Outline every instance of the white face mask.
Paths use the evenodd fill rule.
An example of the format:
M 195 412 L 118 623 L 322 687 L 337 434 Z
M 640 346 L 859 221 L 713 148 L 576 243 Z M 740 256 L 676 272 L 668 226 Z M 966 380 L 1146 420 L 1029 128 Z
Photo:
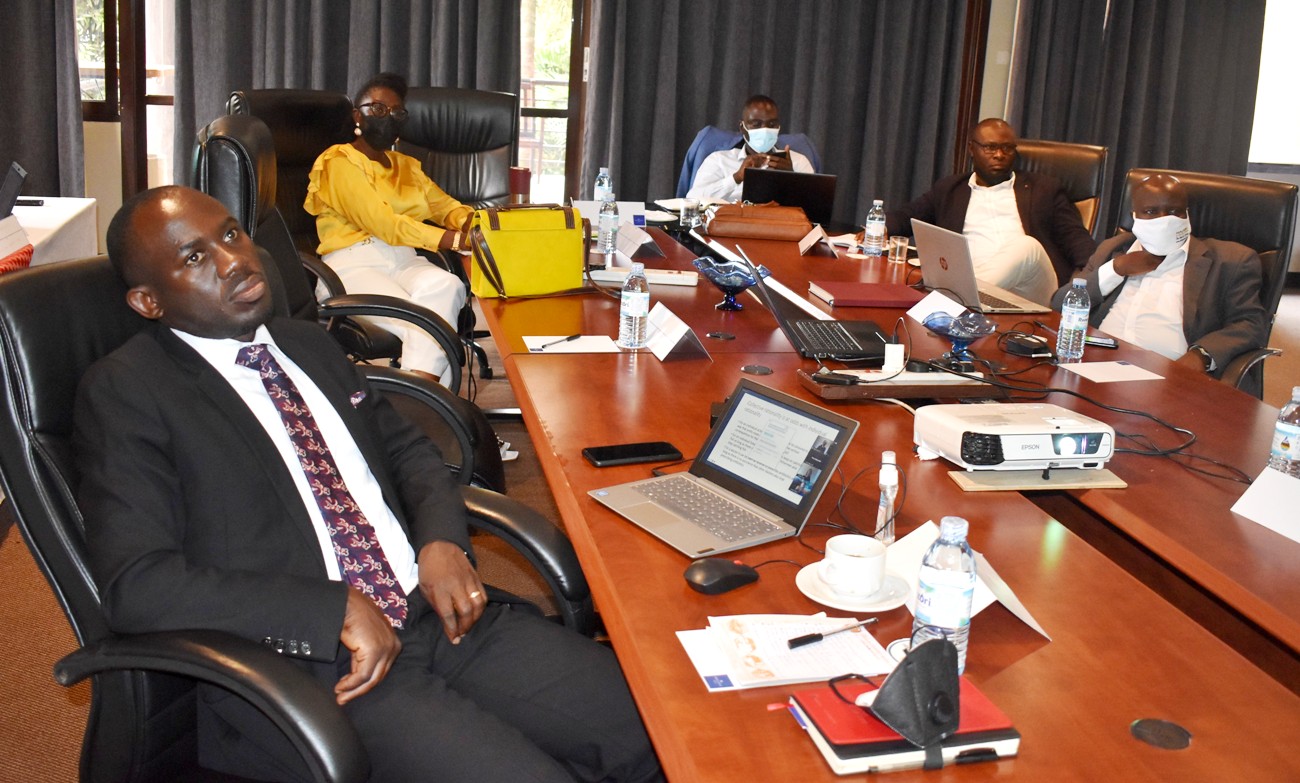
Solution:
M 776 143 L 779 132 L 779 128 L 764 128 L 754 129 L 746 129 L 746 133 L 748 137 L 748 144 L 756 153 L 766 153 L 773 149 Z
M 1132 230 L 1144 249 L 1156 256 L 1166 256 L 1178 249 L 1189 239 L 1191 231 L 1189 218 L 1167 215 L 1162 217 L 1150 219 L 1140 219 L 1135 216 Z

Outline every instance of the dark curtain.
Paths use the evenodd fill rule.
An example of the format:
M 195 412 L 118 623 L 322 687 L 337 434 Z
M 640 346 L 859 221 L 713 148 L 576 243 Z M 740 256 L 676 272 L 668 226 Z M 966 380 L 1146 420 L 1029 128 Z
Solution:
M 1257 87 L 1265 8 L 1265 0 L 1167 0 L 1157 3 L 1129 0 L 1023 0 L 1016 45 L 1025 55 L 1015 63 L 1022 72 L 1013 79 L 1010 118 L 1022 136 L 1105 145 L 1110 148 L 1107 165 L 1108 189 L 1102 231 L 1112 232 L 1125 172 L 1138 166 L 1245 175 Z
M 753 93 L 767 94 L 779 103 L 784 132 L 807 133 L 820 153 L 825 172 L 839 175 L 834 216 L 837 222 L 860 223 L 874 197 L 890 203 L 913 198 L 946 172 L 955 140 L 965 5 L 961 0 L 814 0 L 793 4 L 779 0 L 596 0 L 594 5 L 590 77 L 586 102 L 582 194 L 589 198 L 597 168 L 610 165 L 619 198 L 633 200 L 671 196 L 688 146 L 702 126 L 738 128 L 743 101 Z
M 0 83 L 0 103 L 6 107 L 6 119 L 0 126 L 0 178 L 15 159 L 28 173 L 23 193 L 81 198 L 85 194 L 83 128 L 75 27 L 74 0 L 5 0 L 3 19 L 4 32 L 0 33 L 0 72 L 6 76 Z
M 222 113 L 232 90 L 254 88 L 304 88 L 333 90 L 350 95 L 375 73 L 382 71 L 400 72 L 412 86 L 446 86 L 518 92 L 520 63 L 519 0 L 209 0 L 177 4 L 175 121 L 176 181 L 187 181 L 196 131 Z

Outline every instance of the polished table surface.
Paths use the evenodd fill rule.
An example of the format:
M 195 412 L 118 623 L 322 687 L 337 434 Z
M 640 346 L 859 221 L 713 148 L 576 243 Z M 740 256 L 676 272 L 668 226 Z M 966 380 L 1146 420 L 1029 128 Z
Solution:
M 831 530 L 822 526 L 844 481 L 871 465 L 885 448 L 898 452 L 909 490 L 900 512 L 899 535 L 928 519 L 955 512 L 972 521 L 971 537 L 1052 636 L 1049 643 L 996 604 L 974 619 L 968 673 L 1012 719 L 1025 737 L 1019 759 L 927 772 L 928 778 L 1110 779 L 1296 779 L 1300 766 L 1290 749 L 1300 725 L 1300 700 L 1018 493 L 962 493 L 946 475 L 952 467 L 943 461 L 919 462 L 912 454 L 911 415 L 901 407 L 879 402 L 834 405 L 864 424 L 803 536 L 737 553 L 750 564 L 781 558 L 810 564 Z M 699 596 L 684 585 L 685 558 L 586 497 L 589 489 L 646 476 L 645 465 L 595 470 L 580 458 L 583 446 L 663 438 L 692 455 L 707 435 L 708 405 L 731 392 L 745 363 L 761 362 L 775 371 L 761 381 L 806 398 L 793 370 L 816 366 L 792 353 L 766 312 L 755 304 L 739 314 L 712 311 L 718 292 L 704 283 L 697 290 L 654 287 L 651 294 L 696 328 L 714 358 L 662 363 L 647 353 L 533 356 L 522 351 L 522 334 L 613 333 L 618 313 L 614 299 L 595 296 L 483 304 L 554 494 L 640 708 L 671 780 L 827 780 L 835 778 L 780 704 L 795 686 L 708 695 L 675 636 L 677 630 L 703 627 L 711 615 L 771 612 L 808 614 L 823 609 L 794 589 L 795 566 L 775 562 L 762 568 L 759 583 L 719 596 Z M 803 279 L 870 278 L 882 262 L 785 259 L 780 250 L 745 243 L 749 253 L 791 283 L 804 263 Z M 1123 455 L 1111 465 L 1138 490 L 1169 495 L 1181 492 L 1190 475 L 1160 459 Z M 1195 737 L 1187 751 L 1161 751 L 1130 739 L 1128 724 L 1143 717 L 1163 718 L 1184 725 Z M 1123 348 L 1114 354 L 1143 364 L 1228 410 L 1253 410 L 1232 396 L 1219 400 L 1210 383 L 1135 349 Z M 874 514 L 874 471 L 852 485 L 844 506 L 867 525 Z M 911 617 L 901 608 L 883 614 L 874 635 L 885 642 L 908 634 Z M 942 344 L 912 328 L 915 355 L 936 355 Z M 1038 369 L 1055 384 L 1085 389 L 1093 385 L 1048 367 Z M 702 335 L 723 326 L 738 338 L 721 344 Z M 1206 438 L 1206 446 L 1229 448 L 1226 434 Z M 1265 605 L 1271 596 L 1248 586 L 1241 590 Z M 885 326 L 896 313 L 862 311 Z M 1155 432 L 1150 427 L 1125 421 L 1123 432 Z M 1189 550 L 1201 552 L 1203 539 L 1181 542 Z

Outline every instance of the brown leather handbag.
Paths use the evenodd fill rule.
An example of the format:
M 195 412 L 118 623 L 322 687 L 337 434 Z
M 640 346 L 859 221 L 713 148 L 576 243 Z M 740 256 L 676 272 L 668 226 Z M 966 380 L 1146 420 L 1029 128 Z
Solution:
M 802 208 L 781 206 L 771 204 L 755 205 L 720 205 L 706 223 L 706 230 L 709 235 L 721 237 L 799 241 L 813 229 Z

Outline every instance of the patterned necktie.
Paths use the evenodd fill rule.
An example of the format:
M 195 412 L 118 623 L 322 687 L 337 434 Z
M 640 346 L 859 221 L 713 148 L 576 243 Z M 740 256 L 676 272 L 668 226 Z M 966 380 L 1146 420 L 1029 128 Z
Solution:
M 345 581 L 371 598 L 381 609 L 395 628 L 402 628 L 407 614 L 407 600 L 393 574 L 374 530 L 350 493 L 310 410 L 292 380 L 283 370 L 265 344 L 251 344 L 240 349 L 236 361 L 238 365 L 258 370 L 262 381 L 272 401 L 276 405 L 331 537 L 335 554 Z

